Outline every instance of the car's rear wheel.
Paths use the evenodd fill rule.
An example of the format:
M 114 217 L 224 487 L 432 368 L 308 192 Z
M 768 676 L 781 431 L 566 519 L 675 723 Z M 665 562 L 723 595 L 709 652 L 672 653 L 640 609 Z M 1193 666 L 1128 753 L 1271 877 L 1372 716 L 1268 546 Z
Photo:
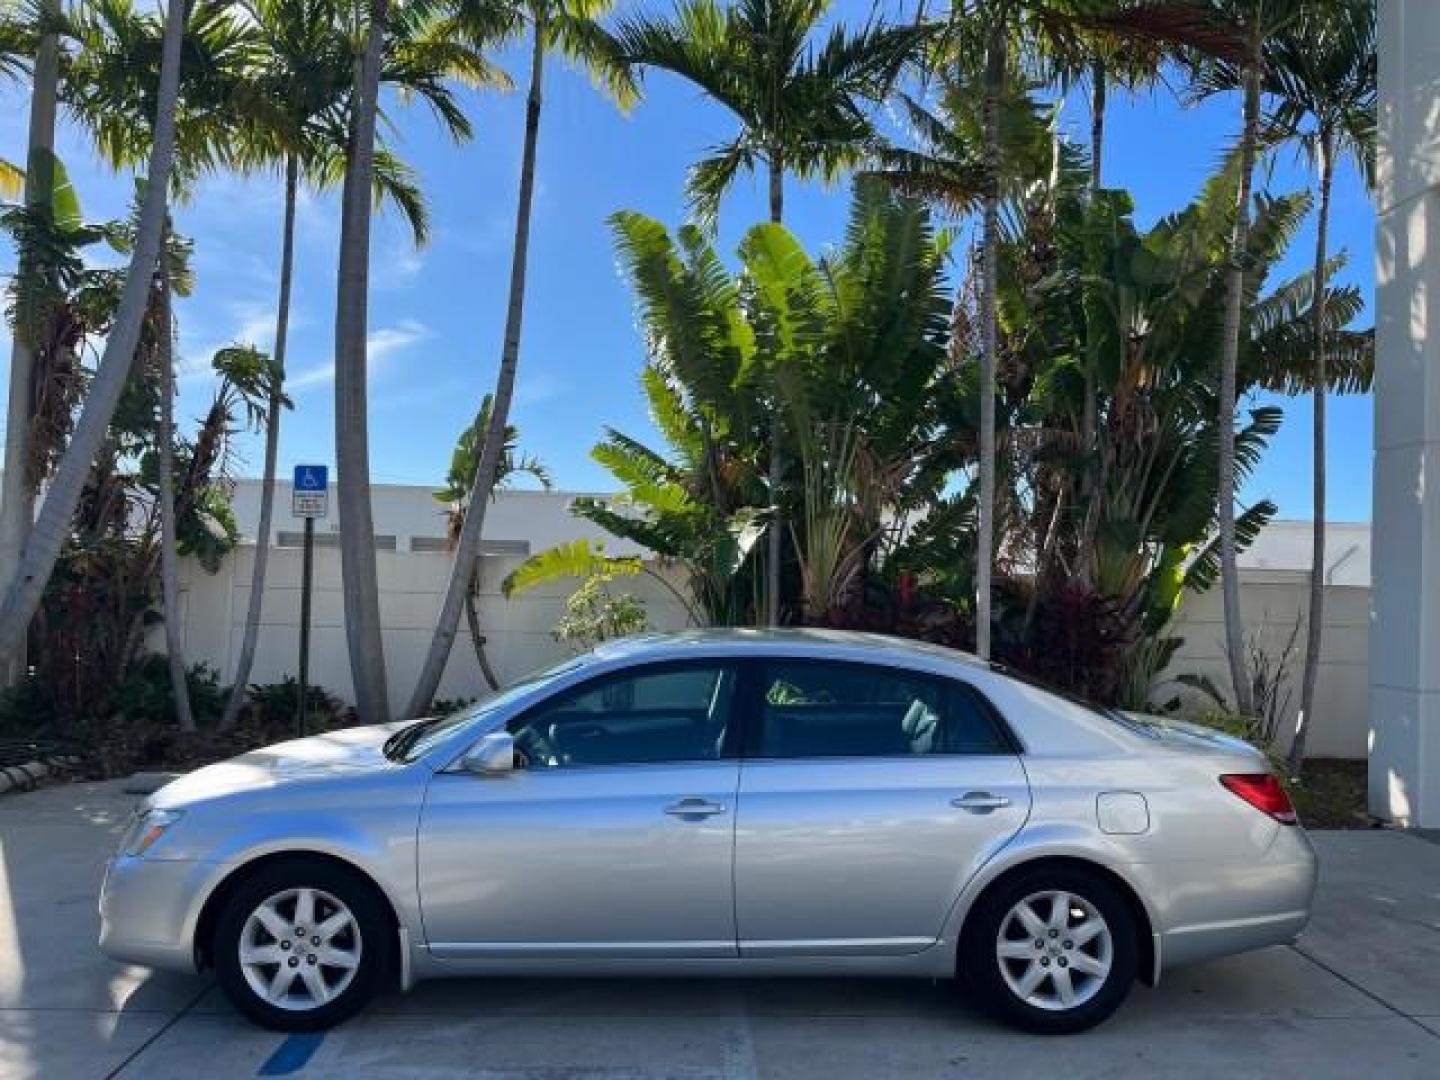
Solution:
M 1109 1017 L 1125 999 L 1134 981 L 1138 959 L 1135 921 L 1125 898 L 1103 876 L 1080 867 L 1041 867 L 1007 878 L 984 894 L 967 921 L 960 958 L 961 972 L 979 1002 L 1011 1024 L 1037 1033 L 1060 1034 L 1089 1029 Z
M 388 914 L 372 886 L 357 873 L 331 863 L 294 861 L 263 868 L 241 883 L 227 899 L 217 921 L 213 952 L 218 982 L 237 1009 L 263 1026 L 286 1031 L 316 1030 L 332 1026 L 357 1012 L 380 986 L 388 965 L 390 938 Z

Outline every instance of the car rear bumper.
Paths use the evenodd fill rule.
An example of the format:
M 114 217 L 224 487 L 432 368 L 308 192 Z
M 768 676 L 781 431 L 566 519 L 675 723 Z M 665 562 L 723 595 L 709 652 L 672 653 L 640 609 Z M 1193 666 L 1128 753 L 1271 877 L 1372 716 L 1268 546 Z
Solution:
M 1184 890 L 1172 899 L 1171 917 L 1160 935 L 1160 965 L 1162 969 L 1293 941 L 1307 925 L 1318 880 L 1318 860 L 1302 828 L 1283 827 L 1262 860 L 1209 867 L 1207 889 Z
M 108 862 L 99 900 L 101 923 L 99 946 L 103 952 L 115 959 L 164 969 L 191 972 L 197 969 L 193 941 L 195 898 L 204 895 L 204 885 L 214 868 L 213 864 L 194 861 L 168 861 L 119 856 Z

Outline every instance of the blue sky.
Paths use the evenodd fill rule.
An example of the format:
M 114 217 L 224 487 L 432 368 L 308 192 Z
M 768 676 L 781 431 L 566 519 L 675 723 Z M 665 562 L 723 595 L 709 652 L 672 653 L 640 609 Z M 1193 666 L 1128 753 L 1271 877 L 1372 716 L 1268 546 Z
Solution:
M 605 490 L 613 485 L 587 454 L 607 424 L 644 438 L 654 437 L 637 384 L 644 357 L 630 293 L 617 272 L 605 218 L 618 209 L 635 209 L 673 225 L 682 221 L 684 170 L 703 150 L 733 132 L 732 120 L 686 84 L 662 74 L 649 77 L 645 101 L 623 118 L 580 76 L 557 65 L 551 68 L 542 123 L 529 290 L 514 418 L 526 449 L 546 463 L 563 488 Z M 371 303 L 371 451 L 374 482 L 440 484 L 456 437 L 492 384 L 500 350 L 523 117 L 523 96 L 466 94 L 478 138 L 468 145 L 452 145 L 422 109 L 398 110 L 394 146 L 419 172 L 432 209 L 433 241 L 417 252 L 393 211 L 375 219 Z M 175 214 L 176 228 L 195 239 L 196 293 L 176 307 L 181 327 L 181 418 L 200 414 L 213 387 L 206 373 L 214 349 L 237 340 L 267 346 L 272 338 L 282 204 L 278 177 L 208 179 Z M 1238 126 L 1238 106 L 1228 98 L 1185 109 L 1165 90 L 1136 99 L 1114 92 L 1107 120 L 1106 183 L 1133 191 L 1142 225 L 1184 204 L 1210 175 Z M 295 409 L 285 415 L 280 457 L 283 473 L 299 462 L 334 463 L 332 340 L 339 192 L 307 193 L 300 208 L 289 370 Z M 1369 520 L 1371 478 L 1371 400 L 1335 398 L 1331 407 L 1331 520 Z M 1291 519 L 1311 515 L 1309 401 L 1283 400 L 1285 424 L 1244 496 L 1269 495 Z M 1373 293 L 1373 211 L 1358 177 L 1346 166 L 1337 178 L 1331 243 L 1350 254 L 1344 277 Z M 787 223 L 816 253 L 841 238 L 848 200 L 845 190 L 793 184 L 787 194 Z M 91 220 L 122 216 L 132 184 L 97 167 L 76 132 L 64 130 L 58 144 Z M 761 186 L 746 180 L 723 206 L 719 247 L 730 252 L 746 227 L 766 216 Z M 0 156 L 23 160 L 26 93 L 13 87 L 0 93 Z M 1308 184 L 1308 168 L 1287 155 L 1264 174 L 1271 191 L 1289 191 Z M 1298 238 L 1281 272 L 1286 277 L 1309 266 L 1314 222 Z M 259 440 L 242 440 L 244 475 L 259 473 Z M 1088 137 L 1084 102 L 1065 112 L 1075 139 Z

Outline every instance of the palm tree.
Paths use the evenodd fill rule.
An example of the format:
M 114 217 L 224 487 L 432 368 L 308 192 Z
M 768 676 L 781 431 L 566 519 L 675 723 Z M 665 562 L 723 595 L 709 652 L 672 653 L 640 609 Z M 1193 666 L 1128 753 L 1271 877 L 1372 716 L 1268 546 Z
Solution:
M 740 120 L 740 133 L 690 169 L 686 185 L 693 212 L 701 222 L 713 227 L 723 195 L 742 172 L 765 171 L 771 223 L 783 222 L 785 174 L 832 180 L 862 159 L 875 134 L 864 106 L 883 100 L 903 66 L 912 58 L 929 32 L 919 27 L 892 27 L 873 21 L 853 33 L 836 26 L 820 48 L 813 43 L 817 27 L 830 8 L 830 0 L 738 0 L 723 9 L 718 0 L 679 0 L 673 19 L 637 18 L 623 21 L 615 32 L 625 58 L 636 65 L 665 70 L 689 80 Z M 781 410 L 776 392 L 772 404 L 768 472 L 771 496 L 771 521 L 767 536 L 766 623 L 780 622 L 784 526 L 780 494 L 783 477 Z
M 1206 56 L 1228 48 L 1224 32 L 1208 26 L 1196 0 L 1060 0 L 975 0 L 953 6 L 942 55 L 965 67 L 977 51 L 983 58 L 983 102 L 981 152 L 982 195 L 980 320 L 981 324 L 979 490 L 975 613 L 977 654 L 987 659 L 990 654 L 996 472 L 994 399 L 998 340 L 998 273 L 996 254 L 1000 243 L 999 210 L 1002 184 L 1001 109 L 1013 50 L 1028 55 L 1072 56 L 1084 51 L 1079 43 L 1089 35 L 1096 55 L 1123 42 L 1183 44 Z M 1103 118 L 1091 138 L 1102 139 Z M 1098 115 L 1103 116 L 1103 84 Z
M 143 321 L 166 218 L 168 190 L 175 147 L 175 117 L 180 77 L 181 47 L 188 5 L 182 0 L 171 0 L 166 11 L 154 111 L 153 136 L 138 230 L 114 323 L 70 442 L 49 487 L 33 529 L 26 540 L 13 578 L 4 584 L 4 596 L 0 603 L 0 663 L 10 663 L 44 591 L 67 533 L 87 477 L 126 382 Z
M 981 332 L 979 467 L 979 490 L 975 619 L 977 656 L 988 660 L 991 651 L 992 593 L 996 472 L 995 421 L 995 390 L 998 344 L 998 252 L 1000 241 L 999 208 L 1001 191 L 1000 158 L 1001 149 L 1000 108 L 1005 85 L 1009 46 L 1006 0 L 996 0 L 986 10 L 988 25 L 984 25 L 984 91 L 982 153 L 983 196 L 981 234 L 981 279 L 980 304 Z
M 114 168 L 139 166 L 150 144 L 151 122 L 144 106 L 150 95 L 150 78 L 164 32 L 152 14 L 135 8 L 129 0 L 102 0 L 65 19 L 64 28 L 80 48 L 69 69 L 64 95 L 67 107 L 93 138 L 101 153 Z M 211 0 L 194 6 L 182 42 L 182 54 L 192 61 L 176 102 L 176 166 L 170 182 L 180 196 L 204 173 L 235 162 L 237 143 L 229 125 L 241 78 L 255 58 L 253 27 L 233 17 L 226 4 Z M 179 726 L 184 731 L 194 730 L 181 638 L 178 592 L 177 514 L 174 473 L 174 331 L 171 310 L 172 278 L 172 236 L 167 216 L 152 297 L 154 330 L 161 381 L 158 450 L 161 589 L 169 670 Z
M 1284 31 L 1302 12 L 1305 0 L 1214 0 L 1216 17 L 1231 24 L 1245 44 L 1240 61 L 1208 58 L 1201 65 L 1195 91 L 1200 95 L 1239 88 L 1242 100 L 1242 127 L 1238 145 L 1238 169 L 1230 244 L 1229 286 L 1225 306 L 1217 379 L 1220 433 L 1218 459 L 1217 510 L 1227 657 L 1237 710 L 1246 718 L 1254 715 L 1254 695 L 1247 668 L 1238 576 L 1235 509 L 1236 473 L 1234 429 L 1237 394 L 1237 367 L 1241 344 L 1246 275 L 1245 256 L 1248 240 L 1254 167 L 1260 145 L 1262 81 L 1266 70 L 1265 42 Z
M 476 465 L 472 497 L 456 545 L 456 553 L 435 631 L 408 704 L 407 716 L 418 715 L 430 707 L 458 630 L 458 621 L 478 556 L 485 514 L 502 457 L 519 356 L 524 305 L 545 57 L 553 50 L 588 70 L 596 82 L 623 108 L 634 100 L 635 87 L 627 69 L 619 62 L 612 41 L 596 22 L 609 8 L 612 0 L 518 0 L 511 9 L 518 25 L 530 27 L 530 57 L 523 145 L 507 307 L 501 356 L 484 443 Z
M 1305 655 L 1301 684 L 1300 724 L 1287 757 L 1291 775 L 1299 774 L 1312 721 L 1324 621 L 1326 522 L 1326 392 L 1329 384 L 1327 336 L 1328 319 L 1326 282 L 1332 266 L 1327 244 L 1334 170 L 1338 158 L 1349 156 L 1358 164 L 1368 183 L 1373 182 L 1377 84 L 1375 11 L 1372 0 L 1341 0 L 1335 7 L 1310 9 L 1283 32 L 1266 40 L 1263 88 L 1274 100 L 1273 127 L 1308 151 L 1318 172 L 1318 209 L 1310 318 L 1311 347 L 1313 351 L 1313 489 L 1312 558 Z
M 456 545 L 463 531 L 463 524 L 472 506 L 478 465 L 491 424 L 493 397 L 487 393 L 474 420 L 459 436 L 445 480 L 445 487 L 433 493 L 436 501 L 447 506 L 447 536 L 452 546 Z M 491 487 L 491 497 L 518 475 L 527 474 L 547 491 L 553 486 L 549 470 L 536 458 L 518 450 L 519 431 L 512 423 L 504 428 L 502 449 Z M 477 558 L 473 563 L 465 596 L 465 614 L 477 662 L 490 690 L 500 690 L 500 684 L 486 653 L 476 600 L 479 584 L 480 566 Z
M 271 362 L 275 373 L 266 424 L 261 495 L 250 590 L 239 655 L 221 726 L 226 729 L 236 723 L 246 702 L 262 614 L 273 510 L 281 413 L 286 404 L 283 388 L 294 263 L 294 236 L 299 186 L 302 180 L 315 188 L 334 184 L 344 171 L 343 115 L 348 103 L 354 59 L 351 40 L 340 28 L 336 0 L 251 0 L 245 5 L 257 32 L 259 54 L 253 71 L 247 72 L 238 107 L 243 116 L 241 157 L 247 167 L 265 169 L 278 164 L 283 175 L 284 203 L 277 310 Z M 470 128 L 442 77 L 444 70 L 464 70 L 475 85 L 504 85 L 503 76 L 488 65 L 477 51 L 438 46 L 429 34 L 421 41 L 392 42 L 381 69 L 381 82 L 428 100 L 454 139 L 469 138 Z M 377 147 L 374 158 L 375 198 L 388 198 L 407 217 L 417 247 L 427 241 L 428 223 L 424 201 L 408 169 L 384 147 Z M 421 45 L 427 46 L 423 63 L 417 53 Z
M 460 0 L 452 6 L 417 4 L 391 10 L 389 0 L 370 0 L 358 38 L 363 44 L 356 59 L 354 82 L 345 116 L 347 134 L 344 158 L 335 341 L 335 370 L 337 493 L 342 571 L 348 584 L 344 593 L 346 632 L 358 710 L 370 722 L 384 722 L 389 713 L 369 489 L 367 390 L 367 322 L 371 192 L 377 167 L 376 136 L 379 90 L 389 64 L 412 66 L 438 87 L 447 75 L 473 79 L 476 70 L 491 71 L 479 50 L 503 36 L 510 24 L 504 7 L 481 0 Z M 431 93 L 428 100 L 453 124 L 465 124 L 458 107 Z
M 162 611 L 167 650 L 167 664 L 170 675 L 178 725 L 182 732 L 194 732 L 195 724 L 190 702 L 180 623 L 174 464 L 175 435 L 174 414 L 175 375 L 174 332 L 169 247 L 168 222 L 162 234 L 162 249 L 155 281 L 157 331 L 159 335 L 158 357 L 160 365 L 158 452 L 158 493 L 160 506 Z
M 27 464 L 32 408 L 34 311 L 18 310 L 13 330 L 3 480 L 0 492 L 0 582 L 10 580 L 33 521 L 36 484 Z M 59 79 L 59 35 L 56 25 L 60 10 L 59 0 L 41 0 L 38 10 L 42 26 L 34 57 L 26 169 L 24 179 L 24 203 L 34 211 L 43 206 L 49 190 L 53 187 L 53 176 L 46 176 L 48 162 L 52 162 Z M 17 644 L 15 661 L 0 671 L 4 686 L 14 685 L 25 668 L 25 642 Z M 17 274 L 22 277 L 44 271 L 24 256 Z
M 381 61 L 389 11 L 389 0 L 369 0 L 362 34 L 363 48 L 356 64 L 349 114 L 342 199 L 335 332 L 335 402 L 337 493 L 346 636 L 358 711 L 364 723 L 383 723 L 389 715 L 369 488 L 367 389 L 367 317 L 371 190 L 373 183 L 375 139 Z

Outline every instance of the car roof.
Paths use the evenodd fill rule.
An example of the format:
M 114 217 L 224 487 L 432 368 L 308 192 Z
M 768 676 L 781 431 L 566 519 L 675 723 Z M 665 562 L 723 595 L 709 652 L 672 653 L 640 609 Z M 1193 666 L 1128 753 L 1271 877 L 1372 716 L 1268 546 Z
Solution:
M 621 661 L 642 658 L 678 658 L 697 652 L 772 655 L 794 650 L 810 655 L 832 655 L 851 659 L 890 660 L 902 664 L 919 660 L 966 665 L 975 669 L 988 670 L 989 665 L 972 654 L 930 643 L 880 634 L 820 628 L 704 628 L 665 633 L 643 633 L 602 643 L 593 651 L 596 658 L 607 661 Z

